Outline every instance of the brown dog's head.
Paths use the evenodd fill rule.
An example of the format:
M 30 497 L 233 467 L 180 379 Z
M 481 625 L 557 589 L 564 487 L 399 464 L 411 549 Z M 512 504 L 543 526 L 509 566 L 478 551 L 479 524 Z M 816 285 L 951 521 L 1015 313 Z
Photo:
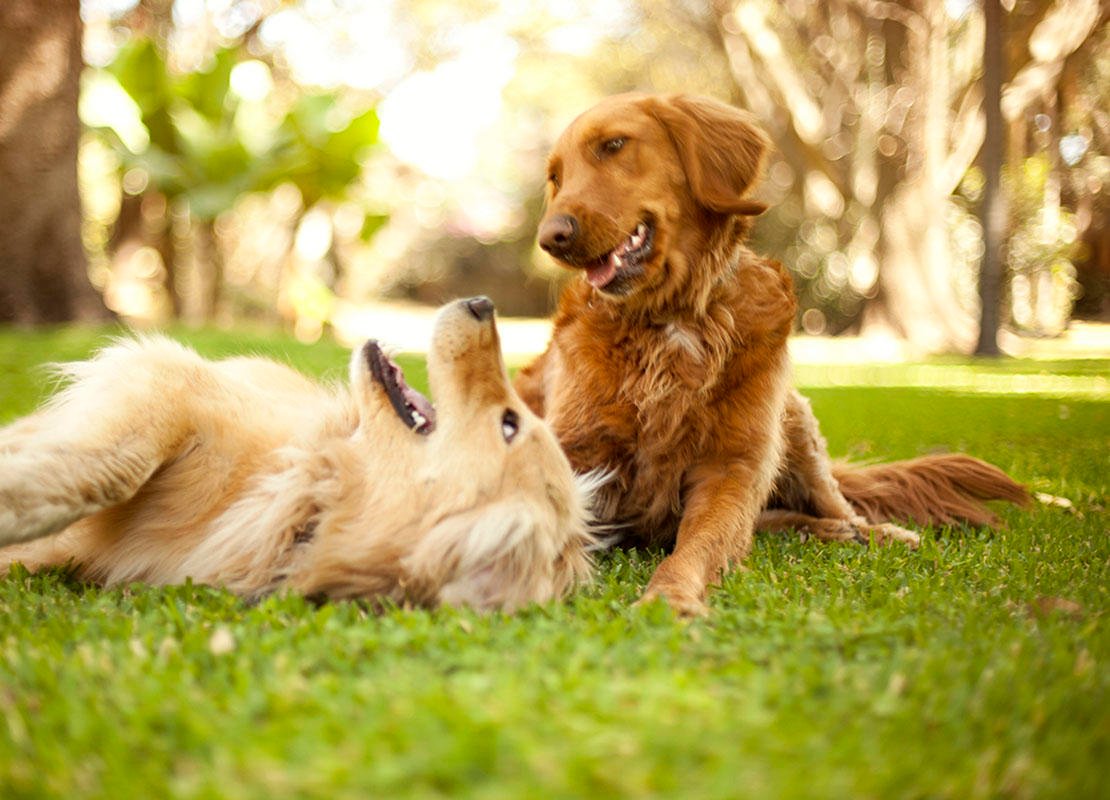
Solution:
M 560 137 L 549 156 L 546 209 L 539 228 L 538 243 L 562 265 L 583 269 L 590 284 L 608 297 L 620 298 L 658 289 L 670 282 L 681 281 L 722 222 L 736 215 L 758 215 L 766 206 L 745 198 L 759 174 L 769 140 L 744 112 L 710 99 L 681 95 L 625 95 L 610 97 L 575 119 Z

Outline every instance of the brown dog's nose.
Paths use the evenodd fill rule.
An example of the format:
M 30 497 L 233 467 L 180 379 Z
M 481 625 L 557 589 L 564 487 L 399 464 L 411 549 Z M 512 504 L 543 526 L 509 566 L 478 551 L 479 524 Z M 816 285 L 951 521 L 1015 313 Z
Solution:
M 564 257 L 575 245 L 579 234 L 579 227 L 576 219 L 572 215 L 560 214 L 551 217 L 542 223 L 539 231 L 538 240 L 541 248 L 556 258 Z
M 492 317 L 494 310 L 494 304 L 487 296 L 477 296 L 464 301 L 471 314 L 479 321 L 485 321 Z

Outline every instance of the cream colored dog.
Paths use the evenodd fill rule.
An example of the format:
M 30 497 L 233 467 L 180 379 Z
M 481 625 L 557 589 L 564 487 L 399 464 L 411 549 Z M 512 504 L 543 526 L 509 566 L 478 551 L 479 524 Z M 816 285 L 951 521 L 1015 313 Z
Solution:
M 83 362 L 61 368 L 71 383 L 38 412 L 0 431 L 0 545 L 24 542 L 0 550 L 0 568 L 19 560 L 32 569 L 69 563 L 82 578 L 108 584 L 136 581 L 170 585 L 189 578 L 252 597 L 283 588 L 320 598 L 376 598 L 428 606 L 443 603 L 509 609 L 558 597 L 589 573 L 587 518 L 591 479 L 576 479 L 552 434 L 511 389 L 500 353 L 492 303 L 484 297 L 448 304 L 438 316 L 427 363 L 437 409 L 405 383 L 401 371 L 372 340 L 352 355 L 349 390 L 321 387 L 282 365 L 253 357 L 211 362 L 164 338 L 124 341 Z

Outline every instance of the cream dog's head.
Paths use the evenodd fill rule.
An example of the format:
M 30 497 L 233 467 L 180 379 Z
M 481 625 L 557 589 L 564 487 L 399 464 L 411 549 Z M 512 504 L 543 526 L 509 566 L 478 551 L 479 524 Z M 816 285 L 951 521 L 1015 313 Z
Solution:
M 450 303 L 438 315 L 428 358 L 428 377 L 435 406 L 407 384 L 400 369 L 373 340 L 354 353 L 349 371 L 359 420 L 353 434 L 327 457 L 338 462 L 319 467 L 336 481 L 319 504 L 312 540 L 288 582 L 302 592 L 333 597 L 387 595 L 399 602 L 468 604 L 480 608 L 513 608 L 558 597 L 589 573 L 588 502 L 596 479 L 575 477 L 553 434 L 513 391 L 502 360 L 492 302 L 482 297 Z

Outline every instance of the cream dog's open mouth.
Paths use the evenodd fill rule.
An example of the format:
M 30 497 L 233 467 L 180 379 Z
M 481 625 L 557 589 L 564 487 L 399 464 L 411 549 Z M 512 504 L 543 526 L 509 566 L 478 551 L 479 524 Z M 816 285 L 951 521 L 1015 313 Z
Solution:
M 590 284 L 600 290 L 615 288 L 622 278 L 640 272 L 644 264 L 652 254 L 655 229 L 650 220 L 644 220 L 637 225 L 634 231 L 612 250 L 599 258 L 596 262 L 586 267 L 586 277 Z
M 436 413 L 434 406 L 425 396 L 407 384 L 401 367 L 385 354 L 377 341 L 371 340 L 364 345 L 363 354 L 369 367 L 372 378 L 383 387 L 395 411 L 404 424 L 416 433 L 423 435 L 429 434 L 435 429 Z

